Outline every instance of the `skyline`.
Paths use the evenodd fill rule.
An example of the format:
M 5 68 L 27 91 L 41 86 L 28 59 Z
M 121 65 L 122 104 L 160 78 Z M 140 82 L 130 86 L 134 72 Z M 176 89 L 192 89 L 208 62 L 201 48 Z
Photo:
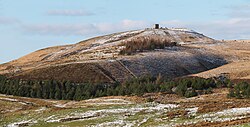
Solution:
M 203 0 L 202 2 L 198 0 L 189 0 L 185 1 L 177 0 L 160 0 L 150 1 L 141 0 L 135 1 L 129 0 L 125 1 L 111 0 L 87 0 L 83 2 L 79 0 L 70 1 L 68 0 L 44 0 L 42 1 L 26 0 L 19 1 L 15 0 L 0 0 L 0 35 L 1 39 L 0 58 L 0 63 L 7 62 L 28 54 L 36 50 L 52 46 L 70 44 L 76 43 L 82 40 L 101 35 L 123 31 L 138 29 L 143 29 L 157 23 L 164 27 L 185 27 L 202 33 L 210 37 L 217 39 L 250 39 L 250 17 L 250 2 L 246 0 L 222 0 L 218 1 L 214 0 Z

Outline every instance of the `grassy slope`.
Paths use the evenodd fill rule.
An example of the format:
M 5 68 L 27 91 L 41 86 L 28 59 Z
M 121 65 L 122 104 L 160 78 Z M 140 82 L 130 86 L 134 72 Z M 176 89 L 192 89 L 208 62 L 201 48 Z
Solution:
M 145 103 L 142 98 L 134 97 L 106 97 L 102 98 L 76 102 L 77 101 L 65 101 L 47 100 L 16 97 L 0 95 L 0 105 L 1 115 L 0 126 L 8 125 L 17 122 L 30 120 L 37 122 L 29 125 L 36 127 L 49 126 L 47 127 L 62 126 L 62 125 L 71 127 L 78 126 L 94 126 L 99 125 L 114 126 L 135 125 L 146 126 L 175 125 L 183 126 L 184 122 L 188 126 L 213 126 L 236 125 L 242 125 L 247 126 L 250 121 L 249 114 L 239 114 L 235 113 L 231 114 L 218 115 L 218 112 L 225 112 L 226 109 L 230 110 L 234 108 L 250 107 L 249 100 L 226 99 L 227 89 L 216 89 L 214 94 L 204 95 L 188 99 L 175 97 L 172 101 L 168 101 L 168 104 L 150 103 Z M 161 98 L 166 97 L 167 100 L 171 100 L 171 96 L 163 94 L 155 94 L 156 98 Z M 70 121 L 64 122 L 45 122 L 49 120 L 57 120 L 60 119 L 65 119 Z M 167 108 L 170 103 L 179 107 L 171 108 Z M 68 118 L 81 118 L 78 120 L 69 120 Z M 19 102 L 29 102 L 29 104 L 23 104 Z M 92 117 L 86 118 L 82 117 L 90 115 Z M 4 107 L 8 107 L 13 108 L 8 110 Z M 243 116 L 243 119 L 238 119 L 239 116 Z M 236 118 L 236 120 L 227 121 L 229 119 L 233 119 Z M 163 106 L 168 106 L 164 108 L 159 108 Z M 66 107 L 57 107 L 63 105 Z M 207 122 L 206 122 L 202 119 L 207 119 Z M 216 121 L 218 122 L 212 122 L 209 120 Z M 193 112 L 189 112 L 189 110 L 193 110 Z M 245 111 L 249 113 L 249 110 Z M 219 121 L 224 120 L 226 121 Z

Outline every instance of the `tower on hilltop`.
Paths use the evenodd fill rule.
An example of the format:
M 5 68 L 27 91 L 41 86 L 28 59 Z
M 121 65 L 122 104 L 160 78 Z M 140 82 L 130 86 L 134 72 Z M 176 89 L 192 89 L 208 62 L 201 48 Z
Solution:
M 154 27 L 155 29 L 159 29 L 160 27 L 160 25 L 159 24 L 155 24 Z

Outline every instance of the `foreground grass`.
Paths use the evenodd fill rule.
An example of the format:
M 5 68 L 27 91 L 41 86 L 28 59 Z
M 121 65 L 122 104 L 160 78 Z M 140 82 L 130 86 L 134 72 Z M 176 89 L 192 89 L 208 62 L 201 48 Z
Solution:
M 200 113 L 196 110 L 190 113 L 189 109 L 194 109 L 199 107 L 192 105 L 186 107 L 182 107 L 180 103 L 170 104 L 162 104 L 154 102 L 143 102 L 137 103 L 130 101 L 122 99 L 118 97 L 114 99 L 105 98 L 95 99 L 88 101 L 81 101 L 77 102 L 71 101 L 60 101 L 50 100 L 34 99 L 15 97 L 6 97 L 0 95 L 0 107 L 1 111 L 0 118 L 0 126 L 4 126 L 13 125 L 16 123 L 23 122 L 22 126 L 42 127 L 56 127 L 63 126 L 67 127 L 84 126 L 181 126 L 199 123 L 208 120 L 208 123 L 220 119 L 221 121 L 236 118 L 239 116 L 247 116 L 246 112 L 250 112 L 250 108 L 236 109 L 239 110 L 244 110 L 243 114 L 218 114 L 218 112 L 227 112 L 222 110 Z M 29 102 L 33 102 L 33 104 L 24 104 L 19 102 L 19 100 L 25 100 Z M 243 124 L 236 127 L 248 127 L 249 123 L 247 124 Z M 65 107 L 55 106 L 66 104 L 70 104 Z M 12 99 L 17 101 L 16 102 L 8 101 Z M 6 100 L 2 98 L 10 98 Z M 129 102 L 127 103 L 120 103 L 122 102 Z M 111 104 L 107 103 L 108 102 L 112 102 Z

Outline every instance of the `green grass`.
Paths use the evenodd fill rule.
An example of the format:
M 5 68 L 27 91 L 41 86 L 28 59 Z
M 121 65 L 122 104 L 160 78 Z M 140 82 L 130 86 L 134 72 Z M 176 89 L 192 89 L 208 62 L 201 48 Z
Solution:
M 55 127 L 59 126 L 64 127 L 79 127 L 92 126 L 96 126 L 103 123 L 112 122 L 119 120 L 122 120 L 128 123 L 132 123 L 136 125 L 140 124 L 140 126 L 166 126 L 172 124 L 176 124 L 180 125 L 184 123 L 197 121 L 201 119 L 193 117 L 178 117 L 171 119 L 167 117 L 169 112 L 181 110 L 186 110 L 180 107 L 174 109 L 161 111 L 147 109 L 145 110 L 141 110 L 135 113 L 128 112 L 124 113 L 103 113 L 99 116 L 90 118 L 76 120 L 65 122 L 55 122 L 51 123 L 45 121 L 47 120 L 57 120 L 63 118 L 66 116 L 70 116 L 74 117 L 75 115 L 78 117 L 77 113 L 84 113 L 88 111 L 105 110 L 119 109 L 142 108 L 153 107 L 159 105 L 156 103 L 139 103 L 141 104 L 113 105 L 86 105 L 86 107 L 78 108 L 74 108 L 74 107 L 66 109 L 54 108 L 46 108 L 45 110 L 37 112 L 37 110 L 43 107 L 41 106 L 34 106 L 30 109 L 10 113 L 0 114 L 0 126 L 5 126 L 9 124 L 17 122 L 31 120 L 38 122 L 30 126 L 35 127 Z M 5 103 L 4 101 L 0 101 L 0 105 L 1 103 L 3 107 L 13 106 L 17 106 L 14 108 L 25 106 L 14 102 L 9 102 Z M 250 123 L 244 124 L 234 127 L 250 127 Z M 222 116 L 219 118 L 226 118 L 233 117 L 235 116 Z M 141 124 L 141 122 L 147 118 L 147 121 Z M 204 114 L 197 114 L 194 116 L 199 116 Z M 213 114 L 212 112 L 210 113 L 203 113 L 206 114 Z M 51 119 L 47 118 L 51 117 Z
M 84 108 L 75 108 L 58 110 L 54 110 L 50 108 L 47 108 L 46 110 L 39 112 L 34 111 L 42 107 L 40 107 L 27 110 L 25 110 L 18 112 L 11 113 L 7 115 L 0 115 L 3 117 L 0 117 L 0 126 L 5 126 L 12 123 L 23 121 L 31 120 L 35 120 L 39 123 L 34 124 L 33 126 L 37 127 L 41 126 L 46 126 L 50 127 L 62 125 L 70 126 L 74 126 L 93 125 L 98 124 L 104 122 L 110 122 L 116 118 L 117 118 L 117 115 L 112 116 L 112 115 L 108 117 L 104 117 L 100 119 L 98 118 L 96 119 L 80 120 L 68 122 L 52 123 L 48 123 L 44 121 L 47 118 L 53 115 L 54 117 L 51 119 L 58 119 L 70 114 L 75 113 L 83 113 L 87 111 L 101 110 L 104 109 L 117 109 L 130 108 L 134 106 L 135 105 L 132 104 L 128 105 L 118 105 L 108 106 L 104 105 L 100 106 L 91 106 Z
M 244 124 L 235 126 L 236 127 L 250 127 L 250 123 L 248 123 Z

